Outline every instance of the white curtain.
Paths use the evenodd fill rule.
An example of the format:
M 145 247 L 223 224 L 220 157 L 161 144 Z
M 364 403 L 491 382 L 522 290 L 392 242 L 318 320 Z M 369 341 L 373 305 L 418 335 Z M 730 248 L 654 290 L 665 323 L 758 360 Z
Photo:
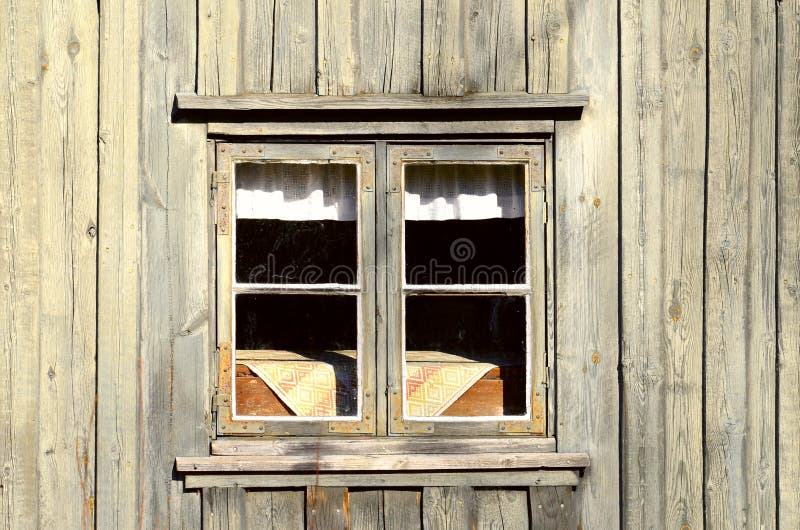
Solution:
M 510 218 L 523 217 L 525 204 L 524 197 L 523 171 L 520 166 L 498 165 L 439 165 L 408 165 L 405 170 L 405 219 L 422 221 L 427 220 L 471 220 L 495 218 Z
M 352 165 L 336 164 L 264 163 L 247 163 L 236 165 L 236 214 L 237 218 L 295 220 L 327 220 L 356 221 L 357 204 L 356 189 L 356 168 Z

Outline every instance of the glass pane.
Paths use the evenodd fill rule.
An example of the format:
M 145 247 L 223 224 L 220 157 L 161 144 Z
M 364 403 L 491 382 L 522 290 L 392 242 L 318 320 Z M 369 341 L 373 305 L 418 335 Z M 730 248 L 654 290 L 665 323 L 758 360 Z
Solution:
M 407 296 L 405 304 L 406 367 L 406 413 L 410 416 L 487 416 L 522 415 L 526 413 L 526 300 L 523 296 L 433 295 L 429 296 Z
M 309 284 L 330 283 L 355 284 L 357 277 L 357 199 L 356 192 L 357 170 L 354 164 L 244 163 L 236 165 L 236 281 L 242 283 L 300 283 Z
M 406 280 L 407 284 L 525 284 L 525 213 L 524 165 L 472 164 L 412 165 L 405 168 L 405 194 L 404 199 Z
M 236 411 L 237 415 L 327 417 L 336 416 L 352 416 L 357 413 L 358 385 L 357 362 L 357 297 L 337 295 L 239 294 L 235 297 L 236 319 Z

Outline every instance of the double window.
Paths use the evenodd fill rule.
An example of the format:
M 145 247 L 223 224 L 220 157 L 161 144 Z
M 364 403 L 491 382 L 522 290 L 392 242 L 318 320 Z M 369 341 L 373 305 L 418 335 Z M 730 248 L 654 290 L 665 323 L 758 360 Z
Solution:
M 546 404 L 545 305 L 545 150 L 543 144 L 472 144 L 399 145 L 218 143 L 216 180 L 219 374 L 217 428 L 218 434 L 320 435 L 325 434 L 545 434 Z

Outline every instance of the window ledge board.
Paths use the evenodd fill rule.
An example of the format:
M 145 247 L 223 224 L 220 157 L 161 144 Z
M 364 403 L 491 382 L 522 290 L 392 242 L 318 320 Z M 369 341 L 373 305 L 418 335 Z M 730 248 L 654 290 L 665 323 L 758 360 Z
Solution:
M 248 473 L 313 472 L 344 472 L 441 471 L 564 469 L 581 469 L 589 466 L 589 456 L 584 453 L 553 453 L 527 452 L 427 454 L 423 453 L 405 454 L 315 454 L 311 452 L 304 455 L 176 457 L 176 471 L 186 473 L 243 472 Z
M 576 469 L 556 469 L 550 470 L 467 471 L 384 472 L 380 473 L 368 472 L 342 473 L 320 472 L 264 473 L 197 473 L 184 475 L 184 485 L 186 489 L 195 489 L 211 487 L 273 488 L 283 488 L 313 486 L 334 487 L 370 487 L 374 488 L 456 486 L 487 487 L 573 486 L 578 486 L 580 479 L 580 471 Z

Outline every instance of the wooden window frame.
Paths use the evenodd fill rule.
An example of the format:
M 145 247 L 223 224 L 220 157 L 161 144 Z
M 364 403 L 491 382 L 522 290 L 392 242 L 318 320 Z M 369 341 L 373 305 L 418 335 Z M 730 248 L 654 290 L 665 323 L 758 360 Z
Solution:
M 218 143 L 216 151 L 217 169 L 215 181 L 217 269 L 217 333 L 218 349 L 217 434 L 328 435 L 347 433 L 374 434 L 376 429 L 375 406 L 375 275 L 371 273 L 375 268 L 375 148 L 372 144 L 268 143 Z M 354 420 L 349 417 L 320 418 L 236 416 L 234 305 L 234 292 L 317 294 L 358 296 L 358 344 L 359 410 Z M 357 285 L 257 284 L 246 286 L 234 285 L 235 206 L 234 197 L 236 164 L 259 161 L 305 163 L 345 163 L 357 166 L 358 230 Z
M 387 183 L 387 264 L 395 273 L 389 279 L 392 283 L 388 290 L 387 322 L 389 326 L 388 339 L 389 435 L 492 435 L 517 434 L 546 435 L 547 351 L 545 335 L 546 309 L 546 213 L 545 148 L 543 144 L 417 144 L 388 146 Z M 405 416 L 405 390 L 403 362 L 405 353 L 405 297 L 423 293 L 431 293 L 519 295 L 525 296 L 527 309 L 526 372 L 527 411 L 525 416 L 449 417 L 420 418 Z M 478 164 L 521 165 L 525 166 L 525 216 L 527 285 L 522 291 L 517 284 L 476 286 L 472 285 L 455 286 L 409 285 L 405 283 L 404 234 L 404 170 L 408 163 L 422 164 L 436 162 Z

